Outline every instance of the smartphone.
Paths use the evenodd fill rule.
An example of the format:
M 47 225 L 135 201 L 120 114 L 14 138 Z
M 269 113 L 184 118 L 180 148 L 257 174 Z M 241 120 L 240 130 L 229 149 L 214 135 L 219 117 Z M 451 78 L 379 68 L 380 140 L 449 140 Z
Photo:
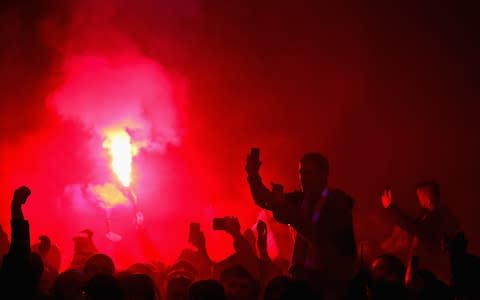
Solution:
M 253 160 L 254 159 L 255 161 L 259 161 L 260 159 L 260 148 L 251 148 L 251 150 L 250 154 Z
M 226 226 L 226 219 L 224 218 L 214 218 L 213 221 L 213 230 L 225 230 Z
M 188 241 L 190 242 L 194 242 L 196 236 L 197 237 L 200 233 L 200 223 L 190 223 L 189 234 Z

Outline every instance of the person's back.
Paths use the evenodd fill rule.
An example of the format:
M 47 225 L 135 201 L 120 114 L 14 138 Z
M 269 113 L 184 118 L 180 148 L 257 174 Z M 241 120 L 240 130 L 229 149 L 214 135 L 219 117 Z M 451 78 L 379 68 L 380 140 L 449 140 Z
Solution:
M 123 299 L 128 300 L 154 300 L 158 294 L 155 287 L 153 280 L 147 275 L 143 274 L 129 274 L 118 279 L 119 283 L 122 291 Z
M 83 289 L 87 281 L 87 277 L 82 271 L 76 270 L 67 270 L 58 276 L 54 283 L 53 289 L 53 293 L 55 300 L 83 300 Z
M 260 292 L 260 288 L 259 283 L 243 266 L 238 265 L 225 269 L 220 275 L 220 282 L 223 286 L 225 290 L 226 298 L 229 300 L 257 300 Z
M 403 300 L 407 299 L 407 294 L 404 282 L 406 270 L 401 260 L 396 257 L 389 255 L 382 255 L 374 259 L 371 264 L 370 271 L 371 280 L 369 284 L 370 298 L 372 300 Z
M 177 276 L 175 277 L 169 278 L 166 289 L 166 299 L 169 300 L 187 300 L 188 298 L 188 293 L 190 285 L 192 284 L 192 280 L 189 278 L 181 276 Z
M 264 300 L 281 300 L 284 296 L 286 292 L 288 286 L 292 281 L 293 280 L 289 277 L 285 276 L 279 276 L 270 280 L 267 284 L 264 291 Z
M 89 258 L 86 262 L 83 270 L 86 275 L 89 279 L 96 275 L 100 274 L 109 275 L 113 275 L 115 272 L 115 266 L 113 260 L 108 256 L 104 254 L 95 254 Z
M 223 286 L 219 282 L 215 280 L 202 280 L 194 283 L 190 286 L 188 296 L 188 300 L 226 300 L 226 298 Z
M 86 300 L 122 300 L 122 292 L 118 281 L 111 275 L 100 274 L 96 275 L 90 279 L 85 288 Z
M 40 242 L 32 245 L 31 247 L 31 251 L 39 254 L 42 258 L 46 269 L 54 273 L 58 274 L 60 269 L 61 261 L 61 254 L 59 249 L 56 245 L 51 243 L 50 238 L 46 236 L 40 236 L 39 238 Z

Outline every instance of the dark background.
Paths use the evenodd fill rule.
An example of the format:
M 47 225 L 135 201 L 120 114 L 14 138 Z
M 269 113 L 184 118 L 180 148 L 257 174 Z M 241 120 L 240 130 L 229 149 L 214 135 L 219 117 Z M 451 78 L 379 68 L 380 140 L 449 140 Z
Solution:
M 261 146 L 265 180 L 282 182 L 289 188 L 297 187 L 297 160 L 306 151 L 320 151 L 328 157 L 332 166 L 331 183 L 354 195 L 357 238 L 382 240 L 391 228 L 380 216 L 379 196 L 387 183 L 393 188 L 394 200 L 414 214 L 416 207 L 414 188 L 416 182 L 427 179 L 437 179 L 442 187 L 442 198 L 462 221 L 473 250 L 480 250 L 478 230 L 480 152 L 479 131 L 479 10 L 468 2 L 430 5 L 417 1 L 392 3 L 334 4 L 321 1 L 162 1 L 144 0 L 135 2 L 118 0 L 105 3 L 88 13 L 94 14 L 111 9 L 115 12 L 111 22 L 122 32 L 148 57 L 155 59 L 171 73 L 183 76 L 188 82 L 188 100 L 182 121 L 183 141 L 163 156 L 150 157 L 153 165 L 169 161 L 170 195 L 177 189 L 199 188 L 173 200 L 194 207 L 213 206 L 219 209 L 214 213 L 239 214 L 247 225 L 255 220 L 257 209 L 250 200 L 243 170 L 244 157 L 252 146 Z M 2 184 L 1 224 L 8 225 L 8 201 L 12 188 L 26 178 L 46 188 L 48 206 L 56 205 L 55 193 L 62 194 L 63 185 L 86 180 L 89 166 L 75 150 L 81 149 L 84 132 L 75 125 L 63 121 L 45 105 L 45 98 L 61 78 L 58 69 L 64 56 L 63 47 L 76 34 L 70 26 L 79 2 L 57 0 L 25 1 L 5 0 L 0 5 L 0 177 Z M 51 138 L 64 146 L 42 151 L 42 145 Z M 51 212 L 57 220 L 63 214 Z M 190 213 L 180 210 L 177 217 Z M 159 187 L 156 192 L 166 194 Z

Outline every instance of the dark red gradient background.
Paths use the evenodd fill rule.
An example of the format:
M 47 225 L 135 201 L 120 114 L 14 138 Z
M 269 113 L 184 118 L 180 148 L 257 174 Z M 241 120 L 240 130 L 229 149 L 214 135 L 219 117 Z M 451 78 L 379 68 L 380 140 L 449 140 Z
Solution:
M 105 229 L 102 213 L 87 203 L 79 203 L 65 191 L 66 187 L 87 185 L 109 180 L 108 166 L 95 125 L 85 123 L 82 118 L 67 118 L 48 101 L 53 93 L 66 82 L 64 65 L 75 55 L 96 55 L 128 66 L 132 55 L 150 60 L 161 69 L 173 87 L 173 97 L 167 101 L 175 116 L 171 125 L 179 139 L 176 143 L 167 143 L 161 151 L 143 151 L 136 157 L 134 185 L 156 253 L 161 260 L 172 261 L 186 244 L 189 221 L 200 221 L 206 233 L 209 250 L 214 258 L 220 259 L 232 250 L 229 239 L 209 229 L 211 217 L 237 214 L 245 228 L 255 221 L 258 211 L 250 199 L 243 169 L 245 155 L 253 145 L 262 148 L 264 179 L 283 183 L 290 188 L 297 188 L 297 160 L 305 151 L 322 151 L 332 164 L 331 182 L 352 194 L 356 200 L 355 216 L 357 239 L 382 240 L 391 228 L 380 216 L 379 196 L 386 183 L 392 186 L 395 199 L 411 212 L 415 212 L 414 183 L 431 178 L 440 181 L 444 200 L 462 220 L 473 250 L 479 250 L 478 230 L 480 151 L 479 132 L 478 11 L 464 4 L 437 5 L 409 4 L 357 5 L 323 4 L 318 1 L 248 1 L 187 0 L 177 1 L 113 1 L 7 0 L 0 3 L 0 199 L 0 224 L 8 229 L 10 196 L 17 185 L 28 184 L 34 192 L 24 210 L 30 222 L 33 241 L 39 234 L 47 234 L 64 249 L 63 264 L 68 265 L 73 245 L 70 238 L 86 227 L 96 230 L 95 240 L 102 251 L 112 254 L 120 267 L 144 258 L 136 245 L 130 210 L 124 207 L 113 211 L 113 228 L 124 236 L 124 240 L 113 247 L 104 237 Z M 152 103 L 139 114 L 152 128 L 152 136 L 159 135 L 167 124 L 154 112 L 162 112 L 161 107 Z M 93 106 L 93 111 L 108 113 L 110 108 L 131 105 L 137 99 L 110 99 L 109 104 Z M 137 80 L 143 75 L 132 73 Z

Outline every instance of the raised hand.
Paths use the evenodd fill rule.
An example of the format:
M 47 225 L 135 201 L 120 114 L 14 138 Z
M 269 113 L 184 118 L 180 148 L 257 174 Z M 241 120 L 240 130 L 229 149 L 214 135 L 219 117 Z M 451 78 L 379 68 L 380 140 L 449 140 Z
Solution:
M 12 200 L 12 205 L 22 205 L 26 203 L 27 199 L 31 194 L 31 193 L 30 189 L 26 186 L 21 186 L 14 191 L 13 199 Z
M 191 244 L 198 250 L 202 250 L 206 249 L 206 242 L 204 233 L 201 231 L 198 232 L 193 235 L 195 236 L 192 236 Z
M 382 206 L 385 208 L 388 208 L 390 206 L 393 201 L 392 199 L 392 195 L 391 190 L 384 190 L 384 191 L 381 197 Z
M 264 257 L 268 257 L 267 248 L 267 226 L 265 222 L 261 220 L 260 219 L 257 223 L 256 228 L 258 236 L 257 239 L 257 246 L 259 250 L 260 255 Z
M 258 175 L 261 164 L 259 150 L 258 148 L 252 148 L 249 154 L 247 155 L 245 169 L 248 175 Z
M 241 235 L 240 226 L 240 224 L 237 217 L 226 217 L 225 220 L 225 231 L 233 236 L 237 235 Z
M 25 186 L 21 186 L 14 191 L 13 197 L 11 205 L 11 216 L 13 220 L 24 220 L 24 218 L 22 210 L 22 205 L 24 205 L 31 194 L 31 192 L 29 188 Z

